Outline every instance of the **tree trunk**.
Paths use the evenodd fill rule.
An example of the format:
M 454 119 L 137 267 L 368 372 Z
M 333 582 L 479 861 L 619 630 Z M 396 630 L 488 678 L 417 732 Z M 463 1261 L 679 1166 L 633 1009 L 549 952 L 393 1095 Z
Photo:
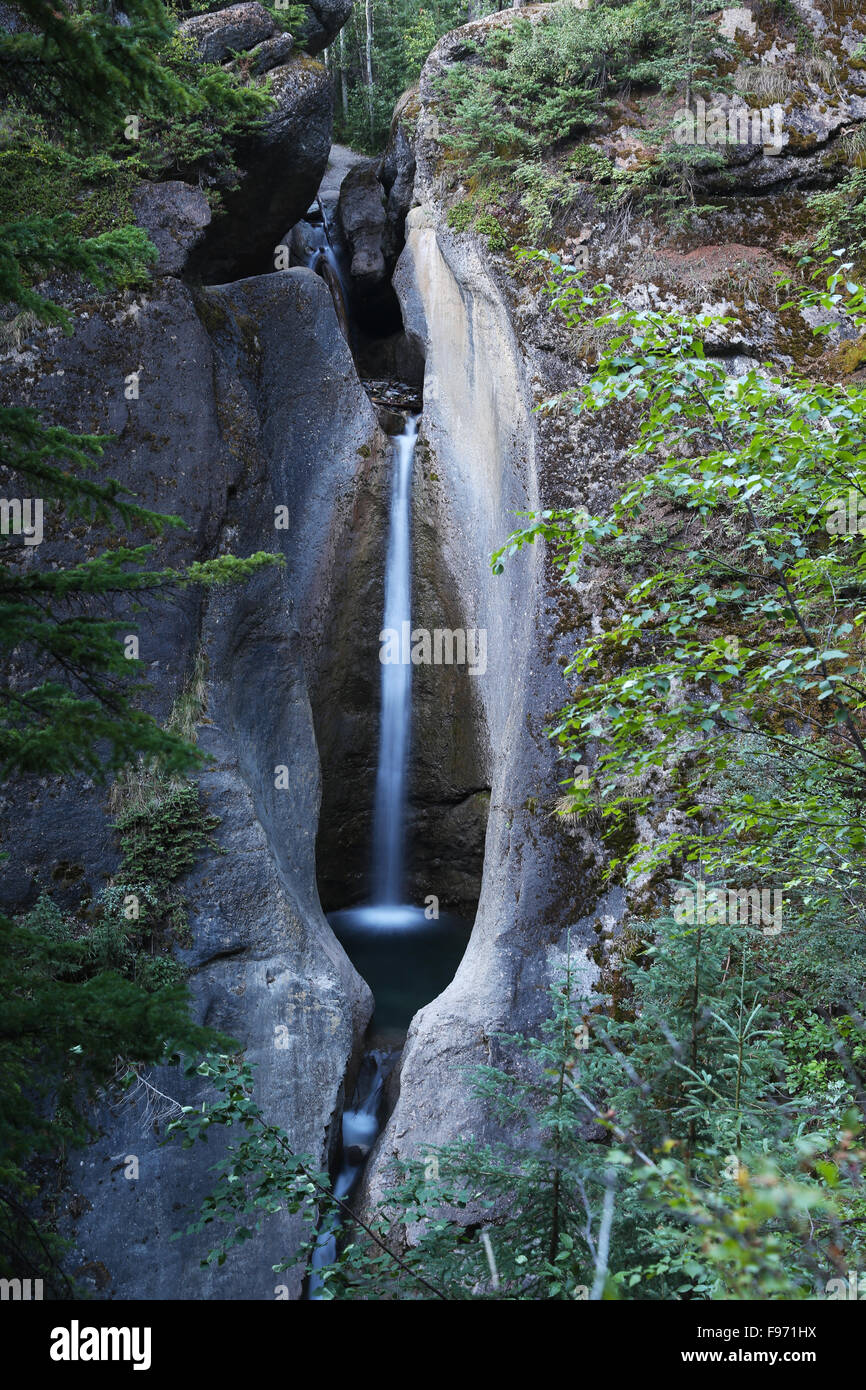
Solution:
M 372 51 L 373 47 L 373 21 L 372 0 L 365 0 L 366 40 L 366 73 L 371 142 L 374 137 L 373 79 Z
M 348 90 L 347 75 L 345 61 L 345 53 L 344 30 L 341 28 L 339 32 L 339 56 L 340 72 L 341 102 L 344 122 L 348 122 Z

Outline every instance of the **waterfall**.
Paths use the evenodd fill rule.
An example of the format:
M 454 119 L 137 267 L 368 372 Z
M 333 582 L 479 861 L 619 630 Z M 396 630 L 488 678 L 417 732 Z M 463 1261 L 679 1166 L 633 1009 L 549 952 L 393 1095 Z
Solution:
M 344 1110 L 342 1121 L 342 1164 L 333 1189 L 335 1197 L 344 1200 L 349 1196 L 378 1133 L 378 1110 L 384 1081 L 395 1056 L 375 1050 L 366 1055 L 365 1062 L 373 1071 L 366 1097 L 353 1109 Z M 319 1301 L 323 1281 L 318 1271 L 334 1263 L 337 1255 L 337 1236 L 341 1221 L 337 1214 L 320 1229 L 312 1254 L 308 1294 L 310 1300 Z
M 403 883 L 407 765 L 411 702 L 411 664 L 407 659 L 381 665 L 381 697 L 380 734 L 373 821 L 373 904 L 396 906 L 401 900 Z M 393 440 L 394 464 L 385 573 L 384 629 L 399 635 L 401 644 L 406 625 L 411 623 L 411 480 L 418 425 L 417 417 L 409 417 L 404 433 Z M 401 650 L 401 658 L 409 655 Z
M 381 702 L 378 759 L 373 813 L 372 902 L 329 914 L 329 921 L 361 974 L 372 987 L 376 1001 L 376 1034 L 389 1050 L 368 1051 L 363 1064 L 374 1069 L 368 1089 L 358 1086 L 365 1099 L 342 1115 L 342 1163 L 332 1190 L 337 1198 L 348 1199 L 379 1132 L 378 1111 L 384 1076 L 399 1055 L 410 1019 L 419 1007 L 445 989 L 464 952 L 468 935 L 465 924 L 435 906 L 430 910 L 405 903 L 404 865 L 412 668 L 407 644 L 411 636 L 411 505 L 412 473 L 419 417 L 408 416 L 403 434 L 393 439 L 393 463 L 385 566 L 383 634 L 390 656 L 396 644 L 399 660 L 381 661 Z M 335 1262 L 340 1221 L 337 1216 L 322 1225 L 312 1253 L 308 1298 L 322 1299 L 322 1269 Z

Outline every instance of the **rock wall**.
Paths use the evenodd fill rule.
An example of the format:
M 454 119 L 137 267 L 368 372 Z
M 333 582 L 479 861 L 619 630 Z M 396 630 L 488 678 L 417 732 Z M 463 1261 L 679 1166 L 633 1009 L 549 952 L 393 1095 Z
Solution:
M 315 843 L 321 784 L 308 690 L 316 672 L 322 631 L 331 626 L 333 556 L 347 545 L 359 474 L 386 446 L 339 329 L 327 289 L 312 272 L 300 269 L 203 291 L 196 307 L 189 289 L 168 276 L 147 294 L 78 309 L 78 332 L 68 341 L 44 333 L 33 349 L 4 364 L 3 389 L 53 415 L 78 401 L 77 427 L 115 430 L 119 441 L 107 450 L 106 473 L 128 481 L 146 504 L 182 513 L 191 530 L 166 542 L 166 560 L 187 561 L 221 552 L 282 551 L 286 568 L 262 571 L 250 585 L 151 609 L 136 626 L 157 712 L 166 715 L 199 653 L 206 673 L 206 697 L 197 740 L 214 760 L 200 780 L 208 809 L 222 818 L 216 837 L 223 854 L 206 854 L 183 886 L 189 901 L 193 946 L 186 952 L 197 1018 L 238 1038 L 257 1070 L 257 1097 L 265 1113 L 286 1128 L 297 1148 L 326 1161 L 345 1076 L 356 1054 L 372 1006 L 369 994 L 322 918 L 315 881 Z M 220 1147 L 161 1147 L 161 1130 L 141 1098 L 93 1114 L 99 1137 L 70 1163 L 67 1210 L 78 1217 L 70 1266 L 102 1296 L 170 1298 L 271 1298 L 281 1282 L 298 1295 L 298 1275 L 274 1276 L 271 1266 L 293 1249 L 298 1219 L 272 1218 L 264 1235 L 219 1271 L 199 1272 L 203 1241 L 169 1239 L 208 1189 L 207 1171 Z M 75 901 L 97 890 L 117 864 L 104 794 L 86 785 L 52 787 L 39 783 L 6 796 L 4 842 L 13 854 L 2 885 L 6 907 L 22 907 L 43 887 Z M 203 1097 L 170 1070 L 153 1072 L 151 1083 L 186 1104 Z M 61 559 L 99 536 L 67 539 L 57 526 L 46 535 L 44 559 Z M 135 403 L 124 401 L 124 365 L 141 367 L 141 395 Z M 139 1178 L 130 1182 L 117 1156 L 139 1159 Z M 290 528 L 275 530 L 275 506 L 289 506 Z M 289 769 L 289 790 L 275 789 L 275 768 Z
M 422 457 L 428 462 L 416 474 L 416 517 L 424 517 L 439 547 L 440 565 L 451 577 L 466 626 L 486 629 L 488 666 L 484 675 L 456 677 L 470 684 L 490 800 L 481 895 L 470 944 L 451 986 L 414 1018 L 402 1056 L 399 1099 L 383 1133 L 367 1177 L 367 1202 L 375 1200 L 387 1184 L 388 1159 L 465 1134 L 486 1139 L 493 1134 L 464 1069 L 501 1060 L 498 1030 L 533 1029 L 547 1013 L 547 987 L 566 953 L 569 926 L 576 956 L 591 936 L 586 908 L 599 906 L 592 891 L 593 858 L 586 840 L 551 815 L 557 796 L 557 767 L 543 728 L 561 696 L 558 656 L 564 653 L 540 550 L 499 578 L 492 574 L 488 557 L 503 541 L 516 511 L 538 508 L 542 500 L 529 374 L 504 296 L 476 246 L 456 242 L 424 199 L 424 183 L 416 183 L 417 206 L 408 214 L 406 246 L 394 277 L 409 334 L 424 345 L 426 356 Z M 412 616 L 416 626 L 439 627 L 442 613 L 422 602 Z
M 598 572 L 567 596 L 556 582 L 540 549 L 530 548 L 493 578 L 487 561 L 514 526 L 516 512 L 566 505 L 602 511 L 628 477 L 629 414 L 579 424 L 565 411 L 537 416 L 534 407 L 584 377 L 592 360 L 593 344 L 575 338 L 545 309 L 538 283 L 509 256 L 491 252 L 485 236 L 451 231 L 447 212 L 467 194 L 466 171 L 440 145 L 438 79 L 451 64 L 473 60 L 489 28 L 513 22 L 508 15 L 495 15 L 445 37 L 427 61 L 418 92 L 407 94 L 395 119 L 391 151 L 410 145 L 417 168 L 404 250 L 394 274 L 408 336 L 426 353 L 423 429 L 429 464 L 416 479 L 416 509 L 432 530 L 468 621 L 488 628 L 488 673 L 475 685 L 491 797 L 481 898 L 469 948 L 452 984 L 414 1018 L 402 1057 L 398 1097 L 365 1176 L 364 1204 L 370 1210 L 387 1188 L 389 1161 L 462 1136 L 484 1141 L 496 1135 L 483 1104 L 474 1097 L 469 1068 L 503 1059 L 495 1032 L 533 1029 L 550 1010 L 545 988 L 564 959 L 567 937 L 589 988 L 601 948 L 622 922 L 627 903 L 622 889 L 602 886 L 603 847 L 592 830 L 554 816 L 561 771 L 543 729 L 568 698 L 561 668 L 589 629 L 613 615 L 623 576 Z M 691 235 L 665 229 L 634 206 L 615 215 L 597 204 L 590 188 L 557 223 L 563 262 L 582 246 L 591 280 L 607 279 L 633 303 L 738 313 L 740 328 L 714 342 L 734 370 L 772 350 L 800 363 L 813 352 L 808 325 L 780 312 L 774 272 L 785 267 L 781 248 L 803 234 L 807 193 L 836 183 L 846 167 L 841 137 L 864 112 L 862 64 L 851 62 L 861 23 L 846 12 L 834 23 L 815 5 L 802 3 L 798 12 L 838 60 L 839 82 L 834 84 L 826 64 L 804 58 L 798 84 L 766 68 L 796 61 L 795 45 L 753 27 L 742 39 L 742 65 L 764 63 L 763 90 L 788 92 L 782 151 L 754 145 L 730 151 L 727 182 L 710 170 L 704 187 L 717 207 L 697 220 Z M 621 171 L 653 156 L 634 103 L 604 120 L 595 143 Z M 658 832 L 660 816 L 640 819 L 633 835 L 646 840 Z M 517 191 L 496 210 L 505 222 L 514 215 Z M 849 332 L 842 324 L 829 336 L 832 350 Z M 523 12 L 538 21 L 547 7 L 535 6 Z M 632 906 L 653 888 L 639 883 Z M 743 97 L 718 97 L 725 110 Z

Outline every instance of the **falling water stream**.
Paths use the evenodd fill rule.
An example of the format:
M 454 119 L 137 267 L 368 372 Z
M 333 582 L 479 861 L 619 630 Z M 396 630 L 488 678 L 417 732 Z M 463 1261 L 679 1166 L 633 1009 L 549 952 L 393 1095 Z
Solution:
M 408 649 L 411 631 L 412 565 L 411 528 L 412 471 L 418 432 L 418 417 L 408 416 L 403 433 L 392 440 L 393 467 L 385 566 L 383 636 L 390 633 L 393 641 L 383 643 L 379 654 L 393 657 L 380 663 L 381 698 L 378 757 L 373 812 L 372 892 L 370 903 L 329 914 L 331 925 L 358 970 L 370 986 L 376 999 L 375 1037 L 388 1047 L 400 1044 L 413 1014 L 447 986 L 465 949 L 468 934 L 465 922 L 435 908 L 414 906 L 405 901 L 407 790 L 411 731 L 412 666 Z
M 406 786 L 411 707 L 411 664 L 402 662 L 382 664 L 378 763 L 374 807 L 372 886 L 374 902 L 370 906 L 333 914 L 330 920 L 341 939 L 358 935 L 362 938 L 391 924 L 392 928 L 410 925 L 418 910 L 400 906 L 404 867 Z M 385 569 L 384 627 L 402 633 L 404 624 L 410 621 L 411 593 L 411 480 L 418 425 L 417 417 L 409 416 L 403 434 L 393 439 L 393 472 Z M 349 1197 L 379 1130 L 378 1114 L 384 1080 L 398 1053 L 373 1049 L 364 1057 L 353 1107 L 344 1110 L 342 1121 L 342 1162 L 332 1191 L 341 1200 Z M 321 1228 L 312 1256 L 308 1298 L 320 1301 L 323 1282 L 319 1271 L 336 1259 L 338 1220 Z
M 334 1196 L 343 1201 L 349 1196 L 362 1170 L 364 1162 L 377 1136 L 379 1127 L 378 1112 L 384 1081 L 393 1059 L 387 1054 L 376 1050 L 366 1054 L 358 1084 L 358 1090 L 364 1089 L 366 1093 L 354 1108 L 344 1110 L 341 1129 L 342 1147 L 342 1165 L 333 1186 Z M 321 1228 L 312 1254 L 308 1293 L 309 1300 L 320 1301 L 323 1282 L 320 1269 L 333 1263 L 336 1257 L 339 1220 L 335 1219 Z
M 411 663 L 404 660 L 381 664 L 381 701 L 379 749 L 373 821 L 373 903 L 394 908 L 401 900 L 404 864 L 406 785 L 411 703 Z M 385 574 L 384 631 L 402 636 L 405 626 L 410 627 L 411 591 L 411 547 L 410 536 L 412 467 L 417 438 L 418 418 L 409 416 L 404 433 L 394 440 L 394 465 Z

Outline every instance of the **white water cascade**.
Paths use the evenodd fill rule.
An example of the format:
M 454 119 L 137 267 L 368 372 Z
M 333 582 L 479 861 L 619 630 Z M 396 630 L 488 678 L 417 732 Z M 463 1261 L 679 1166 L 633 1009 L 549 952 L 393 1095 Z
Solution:
M 419 419 L 409 415 L 403 433 L 392 440 L 394 461 L 385 567 L 381 654 L 393 659 L 380 662 L 381 701 L 378 756 L 373 811 L 371 894 L 369 903 L 328 914 L 332 927 L 376 996 L 376 1022 L 390 1038 L 406 1029 L 409 1016 L 447 985 L 465 947 L 466 931 L 456 918 L 406 902 L 406 822 L 412 688 L 412 668 L 410 653 L 412 583 L 411 518 L 412 474 Z
M 317 200 L 322 220 L 320 225 L 309 227 L 308 252 L 306 264 L 325 281 L 331 293 L 341 330 L 346 340 L 351 346 L 352 332 L 349 315 L 350 307 L 350 296 L 330 227 L 326 210 L 321 200 Z
M 411 666 L 401 649 L 399 661 L 381 664 L 381 693 L 380 736 L 373 819 L 373 852 L 372 897 L 374 905 L 392 907 L 400 903 L 403 888 L 407 767 L 411 708 Z M 411 492 L 412 468 L 418 429 L 417 417 L 408 417 L 404 433 L 394 439 L 394 468 L 386 558 L 383 630 L 395 635 L 401 648 L 405 627 L 411 623 Z
M 378 759 L 373 812 L 372 892 L 370 903 L 329 914 L 329 921 L 360 973 L 372 987 L 376 1000 L 375 1031 L 385 1048 L 368 1052 L 365 1060 L 374 1066 L 373 1079 L 362 1103 L 344 1112 L 342 1126 L 342 1163 L 333 1188 L 336 1198 L 348 1199 L 378 1134 L 378 1115 L 384 1075 L 397 1058 L 412 1014 L 447 986 L 464 951 L 468 934 L 464 923 L 446 913 L 429 912 L 405 901 L 406 814 L 411 708 L 411 659 L 406 647 L 411 628 L 411 508 L 412 474 L 419 418 L 409 416 L 402 434 L 393 439 L 394 462 L 385 566 L 383 633 L 397 659 L 381 662 L 381 700 Z M 312 1256 L 308 1298 L 322 1299 L 322 1269 L 335 1261 L 340 1219 L 321 1228 Z
M 333 1187 L 334 1197 L 344 1200 L 349 1196 L 366 1158 L 378 1134 L 378 1121 L 377 1114 L 386 1073 L 386 1065 L 391 1060 L 386 1053 L 374 1051 L 367 1055 L 373 1068 L 373 1075 L 367 1095 L 357 1108 L 345 1110 L 342 1117 L 342 1165 Z M 337 1236 L 341 1222 L 338 1215 L 321 1229 L 312 1253 L 308 1297 L 312 1301 L 320 1301 L 323 1281 L 319 1271 L 335 1262 L 337 1253 Z

